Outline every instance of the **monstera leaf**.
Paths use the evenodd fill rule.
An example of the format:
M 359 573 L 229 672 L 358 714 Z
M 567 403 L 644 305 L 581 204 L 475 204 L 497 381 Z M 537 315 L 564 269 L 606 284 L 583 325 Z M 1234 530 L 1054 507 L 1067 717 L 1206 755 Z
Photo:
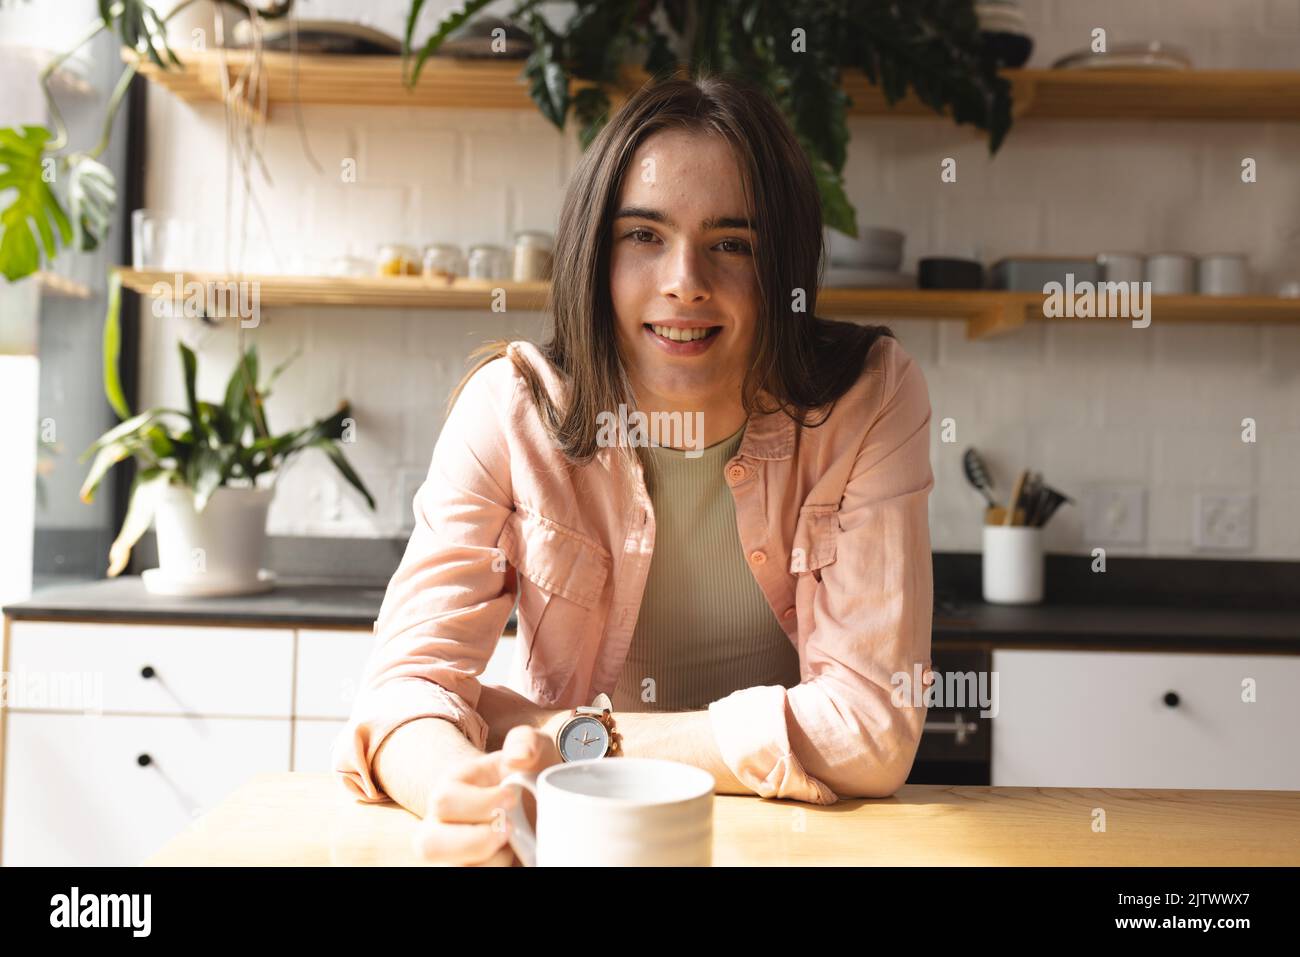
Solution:
M 13 281 L 36 272 L 40 266 L 40 251 L 42 247 L 47 259 L 53 259 L 61 242 L 65 245 L 72 241 L 72 230 L 68 219 L 43 174 L 43 148 L 51 133 L 42 127 L 25 126 L 20 129 L 0 128 L 0 198 L 12 191 L 12 201 L 0 213 L 0 271 L 8 280 Z
M 87 156 L 82 155 L 73 159 L 68 178 L 68 196 L 71 218 L 76 229 L 78 249 L 92 252 L 107 235 L 117 197 L 115 180 L 109 168 Z

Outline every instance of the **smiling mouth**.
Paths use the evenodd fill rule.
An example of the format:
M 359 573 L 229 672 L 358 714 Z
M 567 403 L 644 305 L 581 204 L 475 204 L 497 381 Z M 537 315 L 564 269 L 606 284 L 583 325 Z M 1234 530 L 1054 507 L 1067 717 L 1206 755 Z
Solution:
M 676 342 L 689 342 L 709 338 L 720 332 L 721 326 L 700 327 L 687 329 L 655 325 L 648 323 L 643 323 L 643 327 L 649 329 L 661 337 Z

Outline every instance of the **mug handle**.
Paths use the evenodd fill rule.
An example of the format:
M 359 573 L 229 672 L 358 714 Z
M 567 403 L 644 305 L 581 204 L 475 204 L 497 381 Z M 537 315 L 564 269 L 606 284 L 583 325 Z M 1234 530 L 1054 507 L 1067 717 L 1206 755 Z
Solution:
M 536 836 L 527 819 L 522 800 L 518 800 L 510 809 L 507 816 L 509 831 L 508 842 L 525 867 L 536 867 Z M 535 800 L 538 796 L 537 785 L 538 773 L 515 771 L 502 780 L 503 785 L 526 789 L 532 793 Z

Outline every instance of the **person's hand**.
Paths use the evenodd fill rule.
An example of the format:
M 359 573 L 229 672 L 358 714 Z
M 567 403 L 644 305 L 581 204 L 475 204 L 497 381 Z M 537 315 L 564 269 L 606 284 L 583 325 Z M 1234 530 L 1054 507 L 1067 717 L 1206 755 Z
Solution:
M 473 757 L 448 770 L 430 792 L 425 815 L 418 828 L 415 840 L 416 850 L 426 861 L 454 865 L 483 866 L 512 866 L 517 862 L 508 841 L 507 813 L 522 797 L 517 788 L 500 784 L 508 775 L 516 771 L 538 772 L 561 760 L 554 741 L 533 726 L 519 725 L 509 731 L 500 750 Z

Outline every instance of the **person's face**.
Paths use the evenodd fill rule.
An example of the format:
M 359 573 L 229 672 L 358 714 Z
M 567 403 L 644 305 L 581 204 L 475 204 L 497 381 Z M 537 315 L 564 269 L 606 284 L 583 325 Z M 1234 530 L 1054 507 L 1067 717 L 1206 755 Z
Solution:
M 728 145 L 717 136 L 662 130 L 643 141 L 623 178 L 612 223 L 610 281 L 619 350 L 641 407 L 676 407 L 699 409 L 739 403 L 741 384 L 751 357 L 758 315 L 758 294 L 753 255 L 757 234 L 749 227 L 738 165 Z M 674 341 L 655 332 L 654 325 L 670 325 L 694 335 L 710 326 L 715 330 L 699 342 Z

